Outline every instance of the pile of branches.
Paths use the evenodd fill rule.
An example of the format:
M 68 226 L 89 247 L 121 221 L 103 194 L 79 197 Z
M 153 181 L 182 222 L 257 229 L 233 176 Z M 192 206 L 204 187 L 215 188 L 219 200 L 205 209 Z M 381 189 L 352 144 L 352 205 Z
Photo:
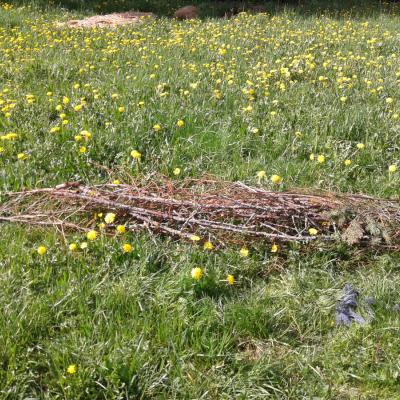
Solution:
M 203 179 L 178 182 L 163 180 L 142 184 L 110 184 L 87 186 L 76 182 L 59 185 L 55 187 L 18 192 L 6 193 L 5 200 L 0 206 L 0 222 L 24 223 L 31 225 L 51 225 L 63 230 L 70 229 L 84 231 L 94 228 L 99 221 L 93 218 L 94 214 L 111 212 L 116 215 L 115 223 L 106 225 L 105 232 L 115 232 L 115 224 L 124 224 L 131 231 L 147 231 L 153 234 L 161 234 L 189 240 L 195 235 L 203 241 L 210 240 L 217 244 L 258 242 L 262 241 L 275 242 L 345 241 L 351 245 L 364 245 L 400 249 L 400 201 L 379 199 L 362 195 L 339 195 L 330 193 L 284 192 L 265 190 L 258 187 L 251 187 L 240 182 L 232 183 Z

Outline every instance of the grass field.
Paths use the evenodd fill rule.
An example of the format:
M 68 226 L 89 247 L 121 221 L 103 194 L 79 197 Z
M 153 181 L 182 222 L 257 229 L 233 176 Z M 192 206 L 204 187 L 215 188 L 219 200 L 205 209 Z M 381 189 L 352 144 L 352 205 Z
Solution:
M 54 22 L 75 18 L 76 14 L 57 8 L 45 10 L 0 4 L 0 193 L 79 180 L 86 183 L 125 182 L 163 175 L 175 180 L 206 175 L 281 190 L 303 187 L 399 198 L 400 172 L 400 47 L 399 18 L 395 8 L 384 8 L 354 18 L 347 13 L 306 15 L 291 11 L 254 15 L 242 14 L 232 20 L 212 19 L 178 22 L 164 18 L 114 30 L 73 30 L 55 27 Z M 400 399 L 400 314 L 392 309 L 400 300 L 400 254 L 368 251 L 343 245 L 282 246 L 272 253 L 271 242 L 249 247 L 247 257 L 236 248 L 209 251 L 197 245 L 129 232 L 108 238 L 100 233 L 94 242 L 81 235 L 0 223 L 0 399 Z M 375 297 L 375 318 L 368 326 L 335 327 L 335 304 L 346 281 L 354 284 L 363 296 Z M 193 268 L 200 267 L 204 274 L 197 282 L 190 274 Z M 274 173 L 284 179 L 278 186 L 269 180 Z M 132 252 L 123 252 L 122 244 L 131 244 Z M 227 274 L 235 277 L 232 286 L 227 281 Z M 38 254 L 41 245 L 47 252 Z

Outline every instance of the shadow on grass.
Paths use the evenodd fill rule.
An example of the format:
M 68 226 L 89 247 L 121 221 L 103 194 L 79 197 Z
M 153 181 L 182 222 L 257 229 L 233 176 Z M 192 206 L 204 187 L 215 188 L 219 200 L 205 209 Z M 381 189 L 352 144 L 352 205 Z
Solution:
M 217 18 L 234 15 L 242 11 L 256 12 L 261 11 L 274 15 L 286 11 L 303 16 L 318 15 L 328 15 L 332 17 L 346 16 L 351 17 L 368 17 L 383 14 L 400 13 L 400 2 L 396 0 L 384 2 L 376 0 L 283 0 L 225 1 L 183 0 L 168 1 L 164 0 L 80 0 L 55 0 L 50 6 L 48 0 L 17 0 L 13 4 L 27 4 L 47 9 L 55 6 L 70 10 L 85 11 L 99 14 L 132 10 L 147 12 L 152 12 L 159 16 L 172 16 L 175 10 L 186 5 L 195 5 L 200 8 L 200 18 Z

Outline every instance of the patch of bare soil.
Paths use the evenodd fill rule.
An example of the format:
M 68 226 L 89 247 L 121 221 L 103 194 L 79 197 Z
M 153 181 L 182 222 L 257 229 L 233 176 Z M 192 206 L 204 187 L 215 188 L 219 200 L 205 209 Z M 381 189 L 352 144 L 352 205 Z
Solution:
M 80 28 L 103 27 L 113 27 L 126 25 L 136 23 L 140 23 L 147 18 L 153 18 L 156 16 L 151 13 L 128 11 L 130 12 L 119 13 L 115 13 L 103 15 L 97 15 L 89 17 L 79 20 L 71 20 L 64 23 L 59 23 L 58 26 L 64 26 L 74 28 Z

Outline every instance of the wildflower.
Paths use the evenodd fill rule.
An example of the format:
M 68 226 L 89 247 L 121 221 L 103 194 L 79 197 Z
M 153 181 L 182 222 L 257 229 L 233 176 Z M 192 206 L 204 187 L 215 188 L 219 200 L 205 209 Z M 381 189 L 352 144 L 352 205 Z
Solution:
M 318 234 L 318 230 L 314 228 L 310 228 L 308 231 L 311 236 L 316 236 Z
M 160 124 L 156 124 L 153 126 L 153 130 L 156 132 L 158 132 L 162 129 L 161 128 Z
M 47 250 L 48 249 L 44 246 L 39 246 L 37 249 L 37 253 L 40 255 L 42 255 L 46 254 Z
M 82 250 L 87 248 L 88 246 L 87 242 L 82 242 L 80 245 L 80 247 Z
M 176 176 L 180 174 L 181 173 L 181 169 L 180 168 L 176 168 L 173 170 L 173 174 Z
M 74 106 L 74 111 L 79 112 L 82 108 L 83 107 L 82 104 L 79 104 Z
M 391 165 L 390 165 L 388 169 L 389 171 L 389 173 L 395 173 L 398 169 L 397 165 L 393 164 Z
M 58 126 L 54 126 L 56 127 L 52 127 L 50 130 L 50 133 L 55 133 L 60 131 L 62 129 Z
M 18 153 L 17 156 L 18 160 L 25 160 L 27 157 L 28 156 L 24 153 Z
M 310 162 L 311 161 L 314 161 L 315 157 L 314 153 L 311 153 L 309 157 Z
M 199 280 L 200 280 L 203 274 L 203 272 L 201 268 L 200 267 L 196 267 L 191 270 L 191 274 L 192 278 L 198 281 Z
M 82 154 L 87 152 L 87 148 L 85 146 L 81 146 L 79 149 L 79 152 L 82 153 Z
M 345 167 L 346 166 L 350 166 L 352 162 L 350 159 L 346 159 L 344 162 Z
M 123 247 L 123 251 L 124 253 L 128 253 L 132 252 L 132 245 L 131 245 L 127 243 L 125 243 L 124 245 L 123 243 L 122 249 Z
M 82 136 L 80 135 L 75 135 L 74 138 L 75 141 L 81 141 L 82 140 Z
M 240 253 L 239 251 L 241 257 L 244 258 L 248 257 L 249 254 L 249 250 L 247 248 L 243 247 L 242 249 L 241 247 Z
M 206 241 L 204 244 L 203 248 L 206 250 L 212 250 L 214 246 L 213 245 L 210 241 Z
M 55 111 L 60 111 L 58 112 L 62 111 L 63 108 L 62 105 L 58 104 L 60 105 L 57 105 L 55 109 L 57 110 Z
M 101 228 L 101 230 L 105 228 L 106 226 L 106 224 L 104 223 L 99 223 L 98 226 L 100 230 Z
M 341 98 L 340 96 L 340 100 L 343 104 L 344 103 L 347 101 L 347 97 L 343 96 Z
M 76 251 L 78 246 L 77 245 L 76 243 L 71 243 L 69 246 L 69 250 L 72 251 Z
M 126 231 L 126 229 L 124 225 L 118 225 L 116 228 L 117 232 L 122 234 L 123 233 L 127 232 Z
M 178 127 L 183 127 L 185 124 L 186 123 L 182 120 L 178 120 L 176 124 Z
M 264 179 L 266 175 L 266 171 L 262 170 L 260 171 L 258 171 L 257 174 L 256 173 L 258 179 L 261 180 L 263 177 Z
M 122 183 L 117 179 L 112 182 L 114 185 L 119 185 Z
M 119 113 L 121 113 L 125 112 L 125 107 L 122 106 L 118 108 Z
M 323 164 L 325 161 L 325 156 L 323 155 L 318 155 L 317 159 L 318 163 Z
M 67 97 L 63 97 L 63 104 L 66 105 L 70 103 L 70 99 Z
M 361 150 L 365 148 L 365 144 L 363 143 L 359 143 L 356 145 L 357 149 Z
M 70 374 L 75 374 L 77 371 L 77 366 L 74 364 L 72 364 L 68 366 L 67 371 Z
M 114 222 L 116 217 L 115 213 L 107 213 L 104 219 L 107 224 L 110 224 Z
M 387 103 L 385 104 L 389 104 L 388 105 L 393 103 L 393 98 L 388 97 L 389 98 L 386 98 L 385 102 Z
M 92 230 L 88 232 L 86 236 L 88 240 L 92 241 L 96 240 L 96 239 L 98 235 L 98 233 L 94 230 Z
M 228 284 L 229 285 L 233 285 L 235 281 L 235 279 L 233 275 L 229 274 L 228 274 L 226 278 L 226 280 Z
M 273 244 L 271 247 L 271 252 L 274 253 L 278 252 L 279 247 L 277 246 L 279 245 Z
M 131 154 L 131 155 L 134 159 L 139 160 L 141 159 L 141 153 L 136 150 L 132 150 L 130 154 Z
M 282 182 L 283 178 L 280 176 L 275 174 L 271 176 L 271 182 L 275 184 L 280 184 Z
M 192 235 L 190 238 L 191 241 L 196 242 L 200 241 L 201 239 L 200 237 L 196 235 Z

